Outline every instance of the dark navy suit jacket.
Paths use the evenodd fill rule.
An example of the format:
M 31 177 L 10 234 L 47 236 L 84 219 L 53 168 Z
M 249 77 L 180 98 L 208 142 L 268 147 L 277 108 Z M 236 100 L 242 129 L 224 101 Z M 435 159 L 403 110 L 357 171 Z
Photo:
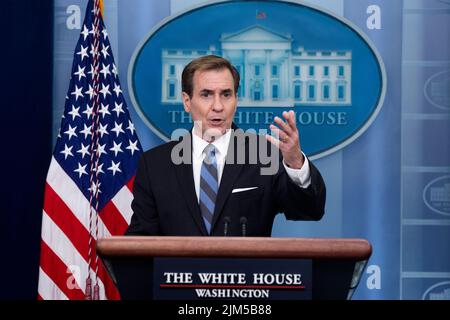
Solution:
M 272 175 L 261 175 L 261 168 L 265 166 L 258 160 L 256 164 L 251 164 L 249 160 L 249 141 L 240 141 L 235 144 L 230 141 L 230 148 L 237 148 L 240 142 L 246 151 L 246 163 L 229 163 L 231 153 L 229 148 L 218 192 L 211 232 L 212 236 L 224 236 L 225 221 L 229 219 L 227 236 L 242 236 L 241 218 L 246 217 L 246 236 L 270 236 L 274 219 L 277 213 L 283 212 L 288 220 L 320 220 L 324 213 L 326 190 L 324 182 L 317 168 L 310 162 L 311 185 L 307 188 L 302 188 L 293 183 L 285 171 L 280 155 L 278 171 Z M 192 164 L 174 164 L 171 159 L 172 149 L 180 142 L 172 141 L 145 152 L 139 162 L 133 190 L 134 198 L 132 204 L 133 214 L 130 226 L 126 231 L 126 235 L 200 236 L 208 235 L 202 219 L 194 184 Z M 256 189 L 232 194 L 232 189 L 256 187 Z M 188 143 L 192 137 L 187 134 L 183 140 Z M 233 133 L 230 139 L 236 139 Z

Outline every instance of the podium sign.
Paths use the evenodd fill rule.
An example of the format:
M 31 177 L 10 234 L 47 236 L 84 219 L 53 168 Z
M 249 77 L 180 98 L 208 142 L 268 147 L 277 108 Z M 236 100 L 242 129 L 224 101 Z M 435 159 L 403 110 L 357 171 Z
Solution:
M 370 243 L 363 239 L 331 239 L 212 237 L 113 237 L 101 239 L 97 242 L 97 250 L 123 299 L 188 300 L 204 299 L 211 300 L 238 300 L 242 299 L 257 300 L 350 299 L 359 282 L 362 273 L 372 251 Z
M 312 296 L 312 261 L 308 259 L 237 259 L 213 258 L 155 258 L 153 274 L 153 299 L 158 300 L 186 300 L 209 299 L 231 299 L 235 300 L 246 299 L 279 300 L 310 300 Z

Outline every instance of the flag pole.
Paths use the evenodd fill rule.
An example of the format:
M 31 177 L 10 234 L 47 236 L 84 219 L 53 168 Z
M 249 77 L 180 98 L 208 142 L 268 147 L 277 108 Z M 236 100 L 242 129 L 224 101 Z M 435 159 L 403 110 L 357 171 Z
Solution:
M 100 12 L 101 8 L 102 0 L 94 0 L 94 34 L 93 67 L 94 71 L 93 78 L 93 85 L 94 89 L 92 127 L 92 137 L 90 149 L 91 155 L 90 185 L 91 185 L 90 193 L 89 232 L 88 270 L 88 276 L 86 280 L 86 285 L 85 300 L 99 300 L 99 289 L 97 271 L 98 273 L 98 257 L 95 252 L 94 242 L 95 243 L 94 233 L 96 238 L 98 237 L 98 214 L 99 192 L 99 172 L 98 168 L 99 162 L 99 147 L 98 149 L 99 138 L 98 134 L 99 120 L 98 111 L 100 103 L 100 84 L 99 75 L 100 64 L 99 59 L 100 51 L 99 47 L 100 39 L 100 20 L 102 16 Z M 94 268 L 95 284 L 92 293 L 92 282 L 90 270 L 91 264 L 94 258 Z M 95 207 L 94 204 L 94 197 L 95 199 Z

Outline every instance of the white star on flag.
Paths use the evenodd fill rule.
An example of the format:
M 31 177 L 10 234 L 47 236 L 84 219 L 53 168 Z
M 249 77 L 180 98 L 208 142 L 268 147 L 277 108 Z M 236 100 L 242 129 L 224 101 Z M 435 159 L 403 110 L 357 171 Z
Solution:
M 81 44 L 81 48 L 80 51 L 76 54 L 81 55 L 81 61 L 82 63 L 85 57 L 88 58 L 89 56 L 88 52 L 87 54 L 88 47 L 84 48 L 83 44 L 82 46 Z
M 119 124 L 116 122 L 115 121 L 115 125 L 114 129 L 112 129 L 110 130 L 116 133 L 116 137 L 118 137 L 120 133 L 124 133 L 126 132 L 122 129 L 122 125 L 124 124 Z
M 99 144 L 98 149 L 98 155 L 100 158 L 103 154 L 107 155 L 107 152 L 105 150 L 106 144 L 100 145 L 102 144 Z
M 69 147 L 67 145 L 66 143 L 64 150 L 60 152 L 65 155 L 65 160 L 67 160 L 67 157 L 72 156 L 73 156 L 72 152 L 73 146 Z
M 119 103 L 115 103 L 115 108 L 111 111 L 116 112 L 118 118 L 120 115 L 120 113 L 126 113 L 123 110 L 123 103 L 117 104 Z
M 77 151 L 77 153 L 80 153 L 83 160 L 86 155 L 90 155 L 90 152 L 88 151 L 89 147 L 89 145 L 84 146 L 84 145 L 82 142 L 80 150 Z
M 102 82 L 102 90 L 99 91 L 103 94 L 103 96 L 104 100 L 107 96 L 107 95 L 111 95 L 111 92 L 109 91 L 110 85 L 105 86 Z
M 69 136 L 68 139 L 70 141 L 72 137 L 77 137 L 77 134 L 75 132 L 77 128 L 76 126 L 72 128 L 70 124 L 69 125 L 69 129 L 65 132 L 63 132 Z
M 90 68 L 91 68 L 89 72 L 87 73 L 90 74 L 92 79 L 93 79 L 97 76 L 98 72 L 98 67 L 96 67 L 93 65 L 91 65 Z
M 84 128 L 80 133 L 85 135 L 84 139 L 87 139 L 88 136 L 92 135 L 92 125 L 88 127 L 87 126 L 86 124 L 83 124 Z
M 113 161 L 110 162 L 112 162 L 111 167 L 108 168 L 108 170 L 111 170 L 114 177 L 117 172 L 121 172 L 121 171 L 120 167 L 119 169 L 120 163 L 119 161 L 117 164 Z
M 113 90 L 116 94 L 116 96 L 119 96 L 120 93 L 122 93 L 122 91 L 119 85 L 118 84 L 114 84 L 114 88 Z
M 105 173 L 102 169 L 104 164 L 102 163 L 103 164 L 99 164 L 99 165 L 96 169 L 94 166 L 93 171 L 93 172 L 97 172 L 98 170 L 98 174 L 105 174 Z
M 74 170 L 75 173 L 76 171 L 79 175 L 79 179 L 80 178 L 84 175 L 83 174 L 87 175 L 86 169 L 87 165 L 81 166 L 80 162 L 78 165 L 78 169 Z
M 84 71 L 86 67 L 81 68 L 80 64 L 78 67 L 78 71 L 73 74 L 77 75 L 79 77 L 78 81 L 81 81 L 82 78 L 87 76 L 85 74 L 85 72 Z
M 105 59 L 109 56 L 108 49 L 109 51 L 109 46 L 104 47 L 106 46 L 103 44 L 102 47 L 102 53 Z
M 111 73 L 109 69 L 110 67 L 110 65 L 105 66 L 103 63 L 103 67 L 101 71 L 99 72 L 104 75 L 102 76 L 105 78 L 108 76 L 106 75 L 111 75 Z
M 84 93 L 88 95 L 89 95 L 89 98 L 91 101 L 95 93 L 94 90 L 94 89 L 89 83 L 89 89 Z
M 83 27 L 83 31 L 80 33 L 83 35 L 84 39 L 85 42 L 86 40 L 86 39 L 89 35 L 89 31 L 87 27 L 86 26 L 85 24 Z
M 112 72 L 116 78 L 118 76 L 118 72 L 117 68 L 115 64 L 113 64 L 113 67 Z
M 128 125 L 127 129 L 130 130 L 131 134 L 134 134 L 135 129 L 134 125 L 130 120 L 129 122 L 129 127 Z
M 101 184 L 102 183 L 97 182 L 97 183 L 92 182 L 94 183 L 92 183 L 90 188 L 88 188 L 88 190 L 94 192 L 92 193 L 96 193 L 98 192 L 99 194 L 102 193 L 100 188 Z
M 121 148 L 122 142 L 118 144 L 114 141 L 113 140 L 114 147 L 113 147 L 109 150 L 112 151 L 115 153 L 115 157 L 117 157 L 117 154 L 123 152 Z
M 104 125 L 100 123 L 99 125 L 100 127 L 98 130 L 98 132 L 101 136 L 102 139 L 105 134 L 108 135 L 109 135 L 109 134 L 107 130 L 108 124 Z
M 79 113 L 80 107 L 76 108 L 73 104 L 72 106 L 72 110 L 67 114 L 70 114 L 72 117 L 72 121 L 75 120 L 76 117 L 81 117 Z
M 79 97 L 83 97 L 83 95 L 81 91 L 82 91 L 83 87 L 78 88 L 78 87 L 79 86 L 75 85 L 75 91 L 70 94 L 77 96 L 75 98 L 76 102 L 77 101 Z
M 139 148 L 137 147 L 138 141 L 132 142 L 130 139 L 129 142 L 129 146 L 125 148 L 130 151 L 133 156 L 135 151 L 139 151 Z
M 99 55 L 99 48 L 94 46 L 94 44 L 91 45 L 90 55 L 93 57 L 95 57 Z
M 101 110 L 98 112 L 102 114 L 102 119 L 105 118 L 106 115 L 111 115 L 111 114 L 108 109 L 109 107 L 109 105 L 104 105 L 102 102 L 101 106 Z

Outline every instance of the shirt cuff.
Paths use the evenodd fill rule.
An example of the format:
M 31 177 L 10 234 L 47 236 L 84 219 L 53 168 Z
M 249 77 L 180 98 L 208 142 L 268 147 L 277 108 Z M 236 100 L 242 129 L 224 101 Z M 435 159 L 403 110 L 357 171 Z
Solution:
M 288 168 L 283 158 L 283 165 L 290 179 L 298 186 L 302 188 L 308 188 L 311 184 L 310 168 L 308 159 L 303 153 L 305 159 L 302 168 L 298 169 Z

